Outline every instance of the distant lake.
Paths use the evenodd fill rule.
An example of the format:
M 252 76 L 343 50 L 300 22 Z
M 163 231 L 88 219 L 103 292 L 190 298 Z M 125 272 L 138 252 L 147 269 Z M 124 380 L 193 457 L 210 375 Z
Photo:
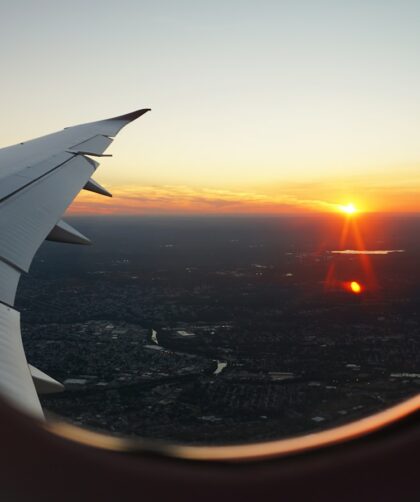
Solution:
M 356 255 L 386 255 L 394 253 L 404 253 L 405 251 L 404 249 L 388 250 L 353 250 L 347 249 L 349 250 L 334 250 L 330 252 L 333 254 Z

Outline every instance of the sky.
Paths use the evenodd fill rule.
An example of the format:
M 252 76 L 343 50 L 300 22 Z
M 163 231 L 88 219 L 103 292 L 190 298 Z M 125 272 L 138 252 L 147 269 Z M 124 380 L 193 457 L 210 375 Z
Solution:
M 50 0 L 16 0 L 0 4 L 0 28 L 1 94 L 0 146 L 6 146 L 80 123 L 107 118 L 147 106 L 154 110 L 123 130 L 109 150 L 113 158 L 103 160 L 95 178 L 116 195 L 110 200 L 84 192 L 75 202 L 71 211 L 79 214 L 272 213 L 334 210 L 338 204 L 354 203 L 365 211 L 420 211 L 420 64 L 420 2 L 416 0 L 212 0 L 115 0 L 58 2 Z

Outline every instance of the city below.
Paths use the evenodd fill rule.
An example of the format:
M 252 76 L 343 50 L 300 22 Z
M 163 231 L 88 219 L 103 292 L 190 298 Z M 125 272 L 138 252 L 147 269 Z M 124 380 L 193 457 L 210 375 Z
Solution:
M 103 432 L 195 444 L 225 444 L 277 439 L 339 425 L 383 409 L 417 393 L 420 388 L 420 294 L 418 265 L 420 242 L 417 217 L 366 216 L 362 222 L 365 249 L 349 234 L 344 246 L 339 246 L 344 218 L 324 216 L 272 218 L 100 218 L 80 218 L 71 222 L 94 240 L 94 247 L 66 246 L 48 243 L 39 252 L 30 275 L 23 279 L 18 299 L 27 361 L 64 383 L 65 392 L 41 397 L 49 418 L 59 417 L 78 425 Z

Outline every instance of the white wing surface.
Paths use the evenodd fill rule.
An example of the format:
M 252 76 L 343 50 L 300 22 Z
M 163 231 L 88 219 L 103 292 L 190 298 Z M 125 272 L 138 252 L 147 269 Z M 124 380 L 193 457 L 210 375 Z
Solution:
M 13 307 L 18 284 L 21 273 L 27 272 L 35 254 L 45 239 L 69 243 L 86 244 L 91 243 L 88 239 L 61 219 L 62 215 L 82 188 L 107 196 L 112 195 L 91 178 L 99 164 L 89 157 L 102 157 L 116 134 L 126 125 L 150 110 L 143 109 L 128 114 L 109 119 L 67 128 L 59 132 L 6 148 L 0 150 L 0 392 L 15 404 L 35 416 L 44 417 L 36 390 L 50 392 L 60 388 L 60 384 L 35 368 L 28 366 L 23 348 L 20 329 L 20 315 Z

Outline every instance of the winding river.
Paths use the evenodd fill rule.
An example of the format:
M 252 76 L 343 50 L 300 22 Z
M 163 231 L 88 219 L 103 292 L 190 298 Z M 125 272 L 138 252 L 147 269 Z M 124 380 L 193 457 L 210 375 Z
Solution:
M 212 374 L 217 375 L 221 374 L 228 365 L 229 364 L 225 361 L 214 360 L 217 364 L 217 366 L 214 372 Z M 164 348 L 166 348 L 159 344 L 159 341 L 157 337 L 157 333 L 156 331 L 152 329 L 151 337 L 151 341 L 156 345 L 159 347 Z

